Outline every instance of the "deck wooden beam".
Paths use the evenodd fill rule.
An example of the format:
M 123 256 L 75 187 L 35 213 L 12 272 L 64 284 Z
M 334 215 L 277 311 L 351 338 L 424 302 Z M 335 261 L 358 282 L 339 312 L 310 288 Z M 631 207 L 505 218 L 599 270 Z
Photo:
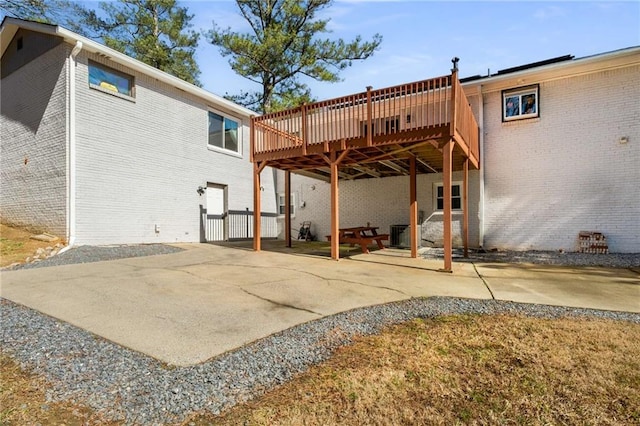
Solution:
M 253 249 L 256 251 L 261 251 L 261 222 L 260 218 L 261 206 L 260 173 L 264 166 L 264 162 L 261 168 L 260 163 L 254 162 L 253 165 L 253 191 L 254 201 L 253 228 L 254 232 L 253 241 Z
M 386 157 L 392 157 L 397 154 L 408 151 L 426 145 L 430 143 L 430 141 L 422 141 L 417 143 L 390 151 L 367 159 L 366 162 L 375 162 Z
M 444 146 L 443 159 L 443 228 L 444 250 L 444 266 L 443 270 L 447 272 L 452 272 L 452 214 L 451 195 L 452 173 L 452 156 L 455 143 L 452 139 Z
M 308 137 L 308 128 L 307 109 L 307 105 L 303 104 L 301 108 L 301 118 L 302 122 L 301 125 L 302 149 L 303 155 L 305 156 L 307 155 Z
M 366 99 L 367 105 L 367 146 L 372 146 L 373 135 L 373 131 L 372 124 L 373 123 L 372 116 L 373 115 L 372 108 L 371 94 L 372 86 L 367 86 L 367 101 Z
M 331 174 L 331 255 L 332 259 L 339 260 L 339 184 L 338 167 L 339 163 L 337 160 L 337 156 L 335 152 L 331 152 L 331 162 L 330 166 Z
M 417 218 L 418 214 L 417 197 L 417 189 L 416 166 L 416 158 L 411 156 L 410 161 L 410 219 L 411 241 L 411 258 L 417 258 L 418 254 L 418 227 Z
M 287 247 L 292 247 L 291 226 L 291 171 L 285 171 L 285 177 L 284 181 L 285 185 L 285 238 Z
M 469 246 L 468 241 L 468 224 L 469 218 L 468 199 L 468 195 L 469 163 L 469 159 L 465 159 L 463 165 L 463 186 L 462 190 L 463 212 L 463 235 L 464 257 L 468 259 L 468 250 Z

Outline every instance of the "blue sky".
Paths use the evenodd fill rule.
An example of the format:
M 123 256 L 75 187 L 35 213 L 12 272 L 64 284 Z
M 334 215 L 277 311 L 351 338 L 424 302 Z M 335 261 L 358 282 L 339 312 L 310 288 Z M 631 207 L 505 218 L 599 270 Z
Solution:
M 315 99 L 326 99 L 362 91 L 369 85 L 378 88 L 444 75 L 450 72 L 452 57 L 459 56 L 460 77 L 482 74 L 550 58 L 570 54 L 581 57 L 632 46 L 640 45 L 640 1 L 617 2 L 609 1 L 590 2 L 580 1 L 557 2 L 501 1 L 370 1 L 336 1 L 322 16 L 331 19 L 329 27 L 333 32 L 328 37 L 339 37 L 350 40 L 357 35 L 369 40 L 373 34 L 379 33 L 384 37 L 380 49 L 369 60 L 356 62 L 341 74 L 344 80 L 339 83 L 319 83 L 308 81 Z M 258 86 L 234 74 L 225 58 L 203 36 L 196 56 L 202 71 L 201 80 L 205 89 L 220 95 L 237 93 L 241 90 L 259 90 Z M 196 0 L 182 2 L 195 16 L 193 20 L 194 29 L 210 29 L 212 21 L 239 31 L 246 31 L 249 27 L 238 13 L 236 3 L 230 0 Z
M 452 57 L 459 57 L 460 76 L 485 75 L 499 70 L 568 54 L 582 57 L 632 46 L 640 45 L 640 0 L 620 1 L 455 1 L 405 0 L 389 1 L 367 0 L 335 0 L 332 6 L 324 10 L 321 17 L 330 19 L 328 26 L 333 32 L 325 36 L 349 41 L 359 34 L 367 41 L 377 32 L 384 37 L 380 48 L 369 60 L 356 62 L 341 74 L 343 81 L 338 83 L 321 83 L 310 80 L 306 81 L 316 99 L 326 99 L 366 90 L 366 85 L 381 88 L 443 75 L 450 72 Z M 197 53 L 197 60 L 202 72 L 200 79 L 204 88 L 219 95 L 259 90 L 259 86 L 235 74 L 218 50 L 202 35 Z M 210 30 L 214 21 L 223 28 L 229 27 L 237 31 L 249 31 L 249 26 L 240 15 L 234 0 L 190 0 L 178 2 L 193 14 L 193 29 L 199 32 Z M 86 6 L 98 8 L 98 0 L 83 0 Z

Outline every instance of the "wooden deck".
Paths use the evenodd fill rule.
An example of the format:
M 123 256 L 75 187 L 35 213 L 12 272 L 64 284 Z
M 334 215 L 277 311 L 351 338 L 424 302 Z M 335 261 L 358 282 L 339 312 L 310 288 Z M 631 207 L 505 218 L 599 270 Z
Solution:
M 418 173 L 442 173 L 442 147 L 452 139 L 455 141 L 454 170 L 461 170 L 463 161 L 468 158 L 473 168 L 478 168 L 479 160 L 478 127 L 466 97 L 455 74 L 378 90 L 373 90 L 261 116 L 252 118 L 251 158 L 253 162 L 268 161 L 270 166 L 284 170 L 303 172 L 328 181 L 330 176 L 326 157 L 333 152 L 345 153 L 340 166 L 340 179 L 351 179 L 393 176 L 409 173 L 409 157 L 418 159 Z
M 290 171 L 331 182 L 331 233 L 332 257 L 337 260 L 339 255 L 338 181 L 346 179 L 377 178 L 402 175 L 409 176 L 410 196 L 409 215 L 412 229 L 417 229 L 417 200 L 416 175 L 422 173 L 442 173 L 444 196 L 443 218 L 445 259 L 443 270 L 451 271 L 452 260 L 451 241 L 451 177 L 454 170 L 463 170 L 463 238 L 466 253 L 468 245 L 468 168 L 479 169 L 479 129 L 468 100 L 458 79 L 457 58 L 453 58 L 452 75 L 376 90 L 369 88 L 365 92 L 305 105 L 297 108 L 251 118 L 251 160 L 254 165 L 254 211 L 260 211 L 260 172 L 267 166 L 285 171 L 285 212 L 290 212 Z M 411 251 L 413 257 L 417 257 L 418 236 L 412 235 Z M 290 215 L 285 213 L 286 240 L 290 241 Z M 260 250 L 260 238 L 254 238 L 254 250 Z M 259 236 L 259 221 L 253 224 Z

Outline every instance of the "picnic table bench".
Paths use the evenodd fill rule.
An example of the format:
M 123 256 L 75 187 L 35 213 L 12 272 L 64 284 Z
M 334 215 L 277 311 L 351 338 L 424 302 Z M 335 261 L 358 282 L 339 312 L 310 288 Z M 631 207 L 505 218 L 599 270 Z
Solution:
M 389 234 L 378 234 L 377 231 L 378 227 L 364 226 L 359 227 L 343 228 L 339 229 L 339 244 L 348 244 L 352 247 L 359 244 L 363 253 L 369 253 L 368 246 L 373 244 L 375 242 L 380 250 L 386 248 L 382 242 L 383 240 L 389 240 Z M 331 235 L 327 235 L 326 238 L 331 242 Z

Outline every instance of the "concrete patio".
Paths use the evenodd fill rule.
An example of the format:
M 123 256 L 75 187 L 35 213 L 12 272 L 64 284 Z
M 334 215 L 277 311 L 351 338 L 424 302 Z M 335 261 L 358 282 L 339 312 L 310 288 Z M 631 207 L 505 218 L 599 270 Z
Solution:
M 276 244 L 262 252 L 254 252 L 244 244 L 221 246 L 205 244 L 178 245 L 185 251 L 174 254 L 143 257 L 101 262 L 2 272 L 1 296 L 87 330 L 109 340 L 172 365 L 185 366 L 199 363 L 255 340 L 302 323 L 351 309 L 418 297 L 445 296 L 480 299 L 491 299 L 597 309 L 640 312 L 640 274 L 631 270 L 522 264 L 453 262 L 453 273 L 439 272 L 441 260 L 412 259 L 408 251 L 389 249 L 363 254 L 352 251 L 349 257 L 336 262 L 298 242 L 291 248 Z

